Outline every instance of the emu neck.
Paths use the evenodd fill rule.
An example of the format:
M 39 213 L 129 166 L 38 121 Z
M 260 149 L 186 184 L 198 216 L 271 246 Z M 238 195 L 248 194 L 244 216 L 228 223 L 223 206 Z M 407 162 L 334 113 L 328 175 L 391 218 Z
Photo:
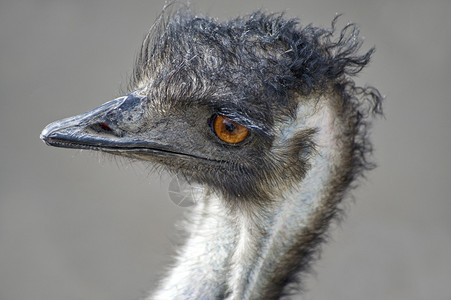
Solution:
M 150 299 L 226 299 L 231 300 L 254 299 L 278 299 L 286 290 L 288 285 L 295 281 L 298 273 L 306 270 L 332 217 L 348 183 L 346 177 L 350 171 L 351 141 L 343 138 L 349 131 L 341 117 L 342 113 L 336 111 L 337 104 L 333 106 L 325 99 L 321 99 L 313 106 L 299 108 L 297 120 L 285 128 L 285 140 L 297 130 L 313 128 L 317 131 L 314 140 L 316 148 L 309 161 L 309 169 L 300 183 L 296 186 L 283 192 L 266 207 L 256 208 L 252 213 L 229 209 L 221 199 L 214 195 L 206 193 L 190 215 L 189 237 L 168 277 L 163 281 L 160 289 Z

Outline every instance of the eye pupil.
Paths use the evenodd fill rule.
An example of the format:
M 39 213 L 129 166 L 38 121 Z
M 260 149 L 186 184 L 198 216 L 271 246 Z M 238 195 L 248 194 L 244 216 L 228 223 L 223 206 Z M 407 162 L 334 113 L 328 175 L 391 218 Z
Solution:
M 213 120 L 213 129 L 215 133 L 221 140 L 230 144 L 236 144 L 241 142 L 247 137 L 248 133 L 248 129 L 245 127 L 221 115 L 216 115 Z
M 225 123 L 225 129 L 230 132 L 233 132 L 236 128 L 237 127 L 233 124 L 235 123 L 230 122 L 226 122 L 228 123 Z

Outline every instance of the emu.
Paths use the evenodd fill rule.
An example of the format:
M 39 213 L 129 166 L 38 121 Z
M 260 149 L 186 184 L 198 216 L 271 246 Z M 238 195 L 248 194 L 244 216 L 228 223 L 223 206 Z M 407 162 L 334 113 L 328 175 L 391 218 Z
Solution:
M 300 279 L 318 255 L 320 245 L 327 237 L 328 225 L 340 215 L 340 203 L 364 171 L 374 167 L 369 158 L 372 148 L 368 138 L 372 117 L 381 113 L 382 97 L 375 87 L 357 87 L 352 78 L 368 64 L 375 48 L 359 55 L 362 42 L 357 25 L 349 24 L 336 34 L 336 17 L 330 29 L 300 25 L 296 19 L 289 19 L 280 14 L 268 14 L 259 11 L 244 17 L 222 22 L 206 17 L 197 16 L 187 9 L 179 9 L 171 13 L 163 13 L 145 38 L 136 61 L 128 93 L 86 113 L 51 123 L 41 132 L 41 138 L 46 144 L 57 147 L 94 150 L 148 162 L 184 179 L 197 187 L 197 201 L 185 223 L 188 236 L 167 276 L 148 299 L 279 299 L 300 290 Z

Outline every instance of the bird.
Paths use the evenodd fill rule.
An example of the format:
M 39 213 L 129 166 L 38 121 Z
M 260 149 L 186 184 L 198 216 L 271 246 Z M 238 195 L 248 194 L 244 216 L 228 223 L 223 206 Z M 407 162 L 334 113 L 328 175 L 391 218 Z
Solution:
M 187 238 L 157 288 L 145 299 L 281 299 L 302 291 L 302 279 L 317 258 L 331 223 L 337 221 L 343 213 L 340 205 L 367 171 L 376 167 L 371 159 L 373 147 L 369 138 L 371 125 L 375 117 L 382 114 L 382 96 L 374 86 L 358 86 L 354 79 L 362 69 L 368 65 L 375 50 L 360 51 L 363 43 L 357 24 L 350 23 L 337 30 L 337 15 L 329 28 L 301 25 L 299 19 L 287 17 L 282 13 L 257 12 L 223 21 L 197 14 L 185 7 L 172 10 L 164 9 L 145 37 L 136 59 L 128 90 L 125 94 L 88 112 L 51 123 L 43 130 L 40 137 L 47 145 L 64 148 L 87 149 L 143 161 L 182 178 L 195 187 L 196 202 L 183 224 Z

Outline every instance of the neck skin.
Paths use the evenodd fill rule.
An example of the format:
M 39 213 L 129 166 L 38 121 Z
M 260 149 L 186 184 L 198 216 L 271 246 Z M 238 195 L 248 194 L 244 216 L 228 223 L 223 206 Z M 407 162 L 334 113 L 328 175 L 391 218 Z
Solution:
M 336 210 L 336 206 L 340 202 L 347 184 L 345 177 L 350 171 L 350 150 L 346 151 L 350 146 L 351 141 L 343 140 L 344 133 L 348 131 L 345 121 L 340 117 L 343 113 L 331 99 L 321 98 L 314 105 L 301 105 L 297 112 L 298 116 L 292 123 L 284 127 L 281 143 L 299 130 L 311 128 L 317 130 L 314 140 L 316 149 L 309 160 L 309 169 L 302 181 L 296 187 L 286 191 L 266 208 L 257 208 L 251 213 L 227 208 L 224 202 L 215 195 L 204 192 L 189 218 L 188 240 L 180 252 L 168 277 L 162 281 L 160 289 L 147 299 L 223 299 L 233 300 L 252 299 L 276 299 L 281 296 L 286 285 L 295 280 L 295 275 L 307 268 L 321 238 Z

